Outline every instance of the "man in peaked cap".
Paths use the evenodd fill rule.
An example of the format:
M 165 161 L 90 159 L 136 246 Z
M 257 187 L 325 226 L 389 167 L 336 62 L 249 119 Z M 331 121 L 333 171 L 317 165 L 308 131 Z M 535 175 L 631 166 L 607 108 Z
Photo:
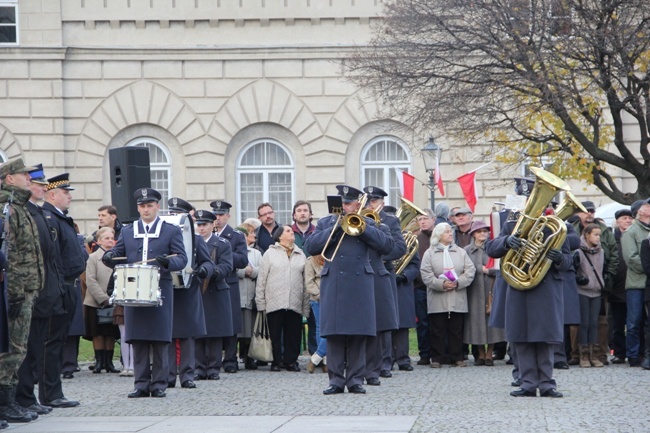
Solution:
M 191 254 L 194 259 L 187 260 L 189 264 L 194 263 L 194 271 L 188 288 L 174 291 L 173 311 L 172 343 L 168 348 L 169 364 L 168 387 L 175 387 L 177 375 L 179 378 L 181 387 L 190 389 L 197 388 L 194 382 L 195 370 L 195 338 L 206 335 L 206 323 L 201 292 L 205 282 L 209 281 L 215 270 L 207 247 L 200 234 L 194 234 Z M 174 213 L 186 214 L 192 224 L 192 217 L 188 214 L 193 211 L 193 206 L 188 202 L 175 196 L 168 200 L 169 210 Z M 179 356 L 177 357 L 177 341 L 179 349 Z M 177 358 L 179 363 L 177 369 Z
M 184 269 L 188 261 L 181 232 L 178 227 L 164 221 L 158 216 L 161 194 L 152 188 L 139 188 L 134 193 L 140 218 L 131 225 L 123 228 L 121 236 L 114 248 L 104 254 L 102 261 L 107 266 L 112 267 L 116 265 L 116 257 L 126 257 L 127 263 L 155 260 L 154 264 L 158 266 L 160 274 L 159 284 L 160 294 L 163 300 L 162 305 L 148 308 L 125 306 L 124 310 L 125 318 L 126 342 L 132 344 L 134 355 L 134 390 L 128 394 L 128 398 L 154 397 L 158 398 L 165 397 L 170 369 L 168 352 L 172 337 L 174 295 L 171 273 Z M 153 351 L 153 363 L 150 364 L 150 351 Z
M 25 358 L 32 314 L 33 301 L 43 286 L 44 278 L 44 265 L 36 225 L 27 208 L 30 192 L 30 170 L 35 169 L 24 165 L 22 158 L 0 165 L 0 210 L 5 209 L 1 215 L 2 245 L 2 252 L 5 258 L 4 289 L 0 296 L 7 296 L 6 303 L 2 303 L 3 310 L 0 315 L 6 322 L 4 333 L 9 337 L 7 351 L 0 354 L 0 425 L 6 426 L 5 420 L 12 422 L 27 422 L 36 419 L 37 415 L 25 410 L 15 402 L 14 395 L 18 381 L 17 373 L 21 364 Z
M 387 228 L 382 232 L 371 218 L 364 218 L 366 225 L 365 230 L 357 236 L 344 235 L 339 222 L 339 215 L 333 214 L 319 220 L 315 231 L 306 241 L 304 245 L 306 251 L 312 255 L 323 254 L 327 259 L 321 275 L 320 335 L 327 339 L 329 386 L 322 392 L 326 395 L 341 394 L 347 386 L 349 393 L 364 394 L 363 381 L 366 370 L 366 341 L 368 337 L 377 338 L 377 322 L 375 306 L 375 284 L 373 274 L 365 270 L 371 268 L 370 251 L 378 251 L 379 255 L 389 254 L 393 249 L 395 243 Z M 337 189 L 343 203 L 342 208 L 344 215 L 358 213 L 360 205 L 359 200 L 364 195 L 362 191 L 347 185 L 336 185 Z M 340 240 L 340 246 L 334 255 L 334 251 Z
M 216 216 L 208 210 L 197 210 L 195 214 L 196 220 L 196 229 L 199 236 L 198 242 L 204 243 L 207 247 L 215 269 L 214 273 L 208 284 L 203 284 L 202 297 L 205 315 L 205 324 L 206 332 L 196 340 L 196 357 L 195 380 L 218 380 L 222 363 L 222 351 L 224 339 L 230 338 L 234 335 L 233 326 L 233 307 L 231 301 L 231 295 L 230 286 L 226 280 L 233 270 L 232 260 L 233 256 L 231 245 L 226 238 L 216 236 L 212 231 Z
M 27 345 L 27 355 L 18 372 L 18 385 L 16 391 L 16 401 L 21 407 L 39 414 L 48 414 L 53 408 L 41 405 L 37 402 L 54 401 L 62 395 L 61 373 L 59 364 L 50 360 L 61 358 L 62 346 L 67 336 L 61 330 L 66 329 L 68 321 L 64 301 L 63 287 L 61 285 L 61 267 L 57 265 L 59 249 L 50 221 L 37 203 L 45 198 L 48 182 L 41 163 L 30 172 L 31 180 L 31 195 L 27 208 L 35 222 L 38 229 L 40 245 L 44 261 L 44 287 L 34 304 L 29 337 Z M 35 382 L 39 384 L 38 388 L 38 401 L 34 394 Z
M 62 339 L 62 343 L 59 370 L 63 374 L 63 378 L 72 378 L 74 372 L 78 366 L 77 362 L 79 338 L 84 332 L 82 309 L 81 290 L 79 283 L 79 277 L 84 272 L 88 255 L 78 238 L 74 222 L 68 213 L 72 200 L 70 192 L 74 190 L 71 185 L 68 172 L 48 179 L 42 210 L 56 234 L 59 264 L 63 279 L 63 300 L 67 317 L 67 321 L 58 334 L 54 336 L 57 343 Z M 79 402 L 66 399 L 63 395 L 61 384 L 59 382 L 49 393 L 41 404 L 57 408 L 72 407 L 77 406 Z
M 392 377 L 391 369 L 393 364 L 392 355 L 392 331 L 399 330 L 399 323 L 397 301 L 397 286 L 393 261 L 402 257 L 406 252 L 406 244 L 403 237 L 399 221 L 396 217 L 387 215 L 383 210 L 385 198 L 388 194 L 381 188 L 374 186 L 367 186 L 362 189 L 368 196 L 367 207 L 379 215 L 380 221 L 380 229 L 388 228 L 385 232 L 393 238 L 394 244 L 392 249 L 388 254 L 381 256 L 375 251 L 370 251 L 370 261 L 374 271 L 374 281 L 377 336 L 366 338 L 366 367 L 365 378 L 368 385 L 380 385 L 379 376 L 386 378 Z M 413 368 L 402 359 L 403 366 L 399 365 L 400 369 L 409 369 Z
M 223 365 L 225 373 L 236 373 L 238 369 L 237 356 L 237 334 L 243 331 L 243 327 L 240 302 L 239 281 L 236 270 L 246 268 L 248 261 L 248 255 L 245 237 L 240 233 L 235 231 L 229 224 L 231 204 L 224 200 L 214 200 L 210 205 L 215 215 L 215 234 L 219 237 L 223 238 L 231 244 L 233 268 L 226 278 L 226 282 L 229 284 L 231 301 L 231 307 L 233 322 L 233 335 L 223 339 L 224 352 Z

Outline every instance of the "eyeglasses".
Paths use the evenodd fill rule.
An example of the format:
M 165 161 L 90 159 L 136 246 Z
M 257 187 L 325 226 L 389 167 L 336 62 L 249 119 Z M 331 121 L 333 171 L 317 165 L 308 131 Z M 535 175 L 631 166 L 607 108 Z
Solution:
M 260 217 L 264 217 L 274 214 L 274 211 L 270 211 L 262 214 L 257 215 Z

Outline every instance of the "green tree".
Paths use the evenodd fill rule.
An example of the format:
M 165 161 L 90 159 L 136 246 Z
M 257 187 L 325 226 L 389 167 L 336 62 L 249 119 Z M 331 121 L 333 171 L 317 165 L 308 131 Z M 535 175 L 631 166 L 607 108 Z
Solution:
M 582 179 L 594 184 L 613 200 L 628 204 L 639 198 L 650 197 L 649 106 L 650 81 L 648 75 L 650 2 L 646 0 L 394 0 L 386 4 L 385 17 L 375 25 L 371 42 L 358 48 L 346 61 L 346 74 L 358 85 L 380 98 L 388 114 L 399 117 L 415 129 L 426 131 L 432 128 L 465 143 L 478 143 L 486 147 L 484 156 L 504 162 L 551 160 L 553 172 L 566 179 Z M 612 176 L 616 168 L 626 171 L 639 182 L 635 192 L 622 191 Z

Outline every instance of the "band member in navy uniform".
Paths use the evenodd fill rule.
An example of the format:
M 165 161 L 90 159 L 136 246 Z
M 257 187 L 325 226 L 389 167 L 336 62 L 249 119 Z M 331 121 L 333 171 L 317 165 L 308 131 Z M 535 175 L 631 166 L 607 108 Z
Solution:
M 391 377 L 392 355 L 392 343 L 391 332 L 399 328 L 397 301 L 397 286 L 393 261 L 402 257 L 406 252 L 406 244 L 403 237 L 399 221 L 396 217 L 388 215 L 383 211 L 384 199 L 388 194 L 383 190 L 374 186 L 367 186 L 363 190 L 368 196 L 368 207 L 378 213 L 381 223 L 379 228 L 394 239 L 394 245 L 391 251 L 383 256 L 374 250 L 370 250 L 370 260 L 374 271 L 375 293 L 375 302 L 377 326 L 377 337 L 366 338 L 366 384 L 374 386 L 380 385 L 379 377 Z
M 377 333 L 375 303 L 374 272 L 370 262 L 370 250 L 377 250 L 381 255 L 391 253 L 394 246 L 393 238 L 376 227 L 373 219 L 363 218 L 367 227 L 357 236 L 344 235 L 336 215 L 329 215 L 319 220 L 315 232 L 305 241 L 304 248 L 310 255 L 318 255 L 325 249 L 324 255 L 332 261 L 326 261 L 321 276 L 321 335 L 327 338 L 329 387 L 322 392 L 326 395 L 343 393 L 346 386 L 349 393 L 366 394 L 362 384 L 366 367 L 366 337 L 376 337 Z M 364 195 L 360 190 L 346 185 L 336 185 L 343 202 L 342 209 L 344 214 L 358 213 L 360 205 L 359 199 Z M 340 240 L 341 244 L 334 256 L 334 251 Z M 334 232 L 329 243 L 328 238 Z
M 193 274 L 188 288 L 179 288 L 174 291 L 173 308 L 172 342 L 168 350 L 170 370 L 169 369 L 168 387 L 174 388 L 178 375 L 182 388 L 190 389 L 197 388 L 194 382 L 195 368 L 195 338 L 200 337 L 206 334 L 206 326 L 201 291 L 204 281 L 212 276 L 215 267 L 210 259 L 210 254 L 201 236 L 196 233 L 192 250 L 193 260 L 189 260 L 190 265 L 194 262 Z M 169 212 L 185 214 L 192 224 L 191 212 L 193 208 L 191 204 L 180 198 L 174 197 L 168 200 Z M 177 345 L 180 352 L 179 363 L 177 367 Z
M 553 378 L 553 353 L 556 344 L 563 341 L 564 333 L 564 277 L 572 265 L 569 240 L 565 240 L 560 249 L 549 249 L 546 258 L 552 261 L 551 267 L 538 285 L 526 291 L 514 289 L 503 280 L 500 281 L 506 292 L 501 294 L 502 300 L 497 302 L 496 295 L 493 304 L 493 313 L 500 318 L 496 320 L 490 319 L 489 325 L 504 324 L 507 341 L 513 346 L 518 374 L 513 385 L 517 384 L 521 387 L 510 394 L 515 397 L 535 397 L 539 388 L 540 396 L 553 398 L 562 397 Z M 512 234 L 518 220 L 511 219 L 505 223 L 498 238 L 486 241 L 486 251 L 491 258 L 503 258 L 510 249 L 520 249 L 524 244 L 517 234 Z
M 207 284 L 203 283 L 201 290 L 205 314 L 206 332 L 202 337 L 196 340 L 197 363 L 195 373 L 195 379 L 202 380 L 218 380 L 222 357 L 223 339 L 233 335 L 232 307 L 230 293 L 230 287 L 225 278 L 232 272 L 232 250 L 228 241 L 213 234 L 213 225 L 216 217 L 212 212 L 205 210 L 199 210 L 195 212 L 196 222 L 196 227 L 200 240 L 206 247 L 215 270 Z
M 237 355 L 237 334 L 243 331 L 243 327 L 240 302 L 239 281 L 236 270 L 245 268 L 248 264 L 248 254 L 245 236 L 239 232 L 234 230 L 228 223 L 230 216 L 230 212 L 231 204 L 223 200 L 214 200 L 210 205 L 216 217 L 215 224 L 216 235 L 225 239 L 230 243 L 232 252 L 233 269 L 226 277 L 226 281 L 230 288 L 231 306 L 233 325 L 233 335 L 223 339 L 224 351 L 223 366 L 225 373 L 236 373 L 238 370 Z
M 158 217 L 160 193 L 152 188 L 142 188 L 135 191 L 134 196 L 137 202 L 140 219 L 129 226 L 123 228 L 121 236 L 114 248 L 106 253 L 102 259 L 105 265 L 113 267 L 117 264 L 113 257 L 126 257 L 126 263 L 133 263 L 155 259 L 155 263 L 160 269 L 160 278 L 159 285 L 163 302 L 161 306 L 145 307 L 125 306 L 124 310 L 126 330 L 126 342 L 132 344 L 134 353 L 134 390 L 128 394 L 128 398 L 155 397 L 165 397 L 168 384 L 169 366 L 168 347 L 172 338 L 173 293 L 171 272 L 184 270 L 187 260 L 182 235 L 178 227 L 163 221 Z M 150 349 L 153 356 L 150 366 Z

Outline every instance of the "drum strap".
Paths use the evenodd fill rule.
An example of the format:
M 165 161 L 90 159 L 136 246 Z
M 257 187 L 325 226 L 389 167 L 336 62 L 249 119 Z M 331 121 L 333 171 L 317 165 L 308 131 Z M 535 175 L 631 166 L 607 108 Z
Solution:
M 159 238 L 162 225 L 162 221 L 158 218 L 151 224 L 154 228 L 154 233 L 148 233 L 144 228 L 144 224 L 142 220 L 138 220 L 137 224 L 134 224 L 134 239 L 143 239 L 143 244 L 142 261 L 148 261 L 148 243 L 150 238 Z

